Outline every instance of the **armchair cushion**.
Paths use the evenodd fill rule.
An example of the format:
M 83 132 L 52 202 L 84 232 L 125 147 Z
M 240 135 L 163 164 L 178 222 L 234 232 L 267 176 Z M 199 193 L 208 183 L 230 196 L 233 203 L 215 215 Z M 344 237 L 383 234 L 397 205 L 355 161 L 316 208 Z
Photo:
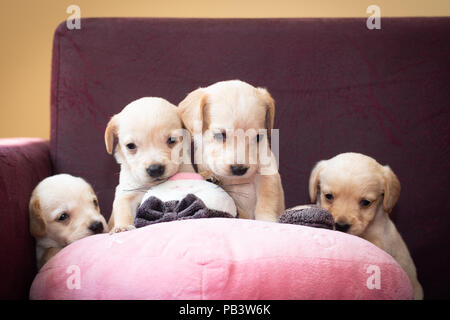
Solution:
M 391 256 L 363 239 L 340 232 L 303 226 L 239 219 L 210 218 L 185 220 L 155 224 L 127 232 L 112 235 L 106 234 L 91 236 L 75 242 L 62 250 L 43 267 L 34 280 L 30 293 L 32 299 L 245 299 L 411 299 L 412 289 L 406 274 Z

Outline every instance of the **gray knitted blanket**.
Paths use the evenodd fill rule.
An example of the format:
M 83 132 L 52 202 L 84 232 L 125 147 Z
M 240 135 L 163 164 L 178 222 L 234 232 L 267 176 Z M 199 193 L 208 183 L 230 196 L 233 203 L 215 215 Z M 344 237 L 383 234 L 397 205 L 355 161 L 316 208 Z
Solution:
M 149 197 L 138 209 L 135 220 L 135 227 L 138 228 L 157 223 L 179 220 L 206 218 L 210 218 L 214 217 L 219 218 L 235 218 L 228 213 L 207 208 L 203 201 L 193 194 L 188 194 L 186 197 L 179 201 L 174 200 L 165 202 L 153 196 Z

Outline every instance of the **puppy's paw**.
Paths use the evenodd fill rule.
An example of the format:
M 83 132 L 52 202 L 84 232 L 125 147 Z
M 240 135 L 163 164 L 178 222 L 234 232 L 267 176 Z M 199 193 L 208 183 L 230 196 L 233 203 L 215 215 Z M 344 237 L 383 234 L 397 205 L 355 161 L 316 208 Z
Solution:
M 110 234 L 112 234 L 122 232 L 129 231 L 137 228 L 134 227 L 136 226 L 130 225 L 127 225 L 123 226 L 116 226 L 111 229 L 109 233 Z
M 211 171 L 207 170 L 199 173 L 205 180 L 215 184 L 218 185 L 220 185 L 221 184 L 219 180 L 217 178 Z

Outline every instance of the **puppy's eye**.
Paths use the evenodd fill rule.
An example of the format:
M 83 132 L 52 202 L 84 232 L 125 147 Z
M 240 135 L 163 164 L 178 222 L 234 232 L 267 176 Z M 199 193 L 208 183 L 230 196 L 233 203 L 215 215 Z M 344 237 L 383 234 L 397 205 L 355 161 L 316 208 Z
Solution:
M 95 207 L 98 207 L 98 201 L 95 199 L 93 199 L 93 203 Z
M 224 132 L 216 132 L 218 133 L 214 133 L 214 138 L 219 141 L 225 141 L 226 139 L 226 133 Z
M 129 143 L 125 146 L 130 150 L 135 150 L 136 149 L 136 145 L 133 143 Z
M 172 145 L 176 143 L 177 141 L 178 140 L 174 137 L 169 137 L 167 141 L 168 146 L 169 145 Z
M 258 134 L 256 137 L 256 142 L 259 143 L 264 137 L 264 135 L 262 134 Z
M 67 221 L 65 220 L 69 219 L 69 215 L 68 214 L 64 212 L 65 213 L 63 213 L 58 217 L 58 221 Z
M 327 194 L 325 194 L 325 198 L 328 200 L 330 200 L 330 201 L 334 199 L 333 195 L 329 193 Z
M 368 207 L 371 203 L 369 200 L 363 199 L 360 201 L 360 205 L 363 207 Z

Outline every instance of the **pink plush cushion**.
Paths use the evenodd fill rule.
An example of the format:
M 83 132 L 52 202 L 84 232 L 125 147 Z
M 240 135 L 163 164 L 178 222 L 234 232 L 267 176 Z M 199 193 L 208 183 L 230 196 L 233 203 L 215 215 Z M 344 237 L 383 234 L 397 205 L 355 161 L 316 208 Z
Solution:
M 92 236 L 78 241 L 65 248 L 45 265 L 35 278 L 30 291 L 30 299 L 408 299 L 412 298 L 412 289 L 407 276 L 391 256 L 363 239 L 339 232 L 300 226 L 238 219 L 211 218 L 160 223 L 131 231 L 112 235 L 104 234 Z

